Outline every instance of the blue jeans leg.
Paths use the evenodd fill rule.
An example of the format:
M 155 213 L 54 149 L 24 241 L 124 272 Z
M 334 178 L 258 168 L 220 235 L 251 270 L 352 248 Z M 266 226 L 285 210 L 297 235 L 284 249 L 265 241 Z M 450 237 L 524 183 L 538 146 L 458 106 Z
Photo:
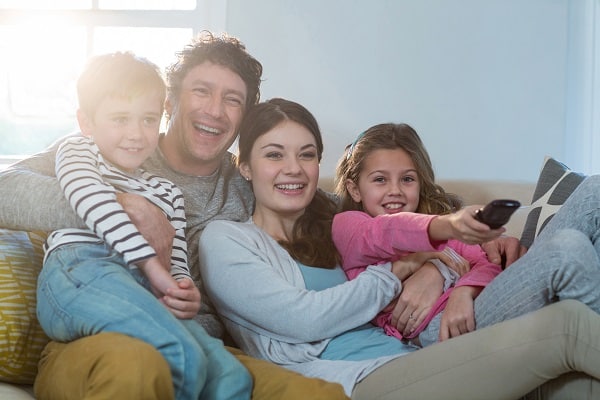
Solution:
M 585 179 L 575 190 L 539 235 L 534 241 L 532 248 L 554 235 L 556 231 L 567 229 L 574 229 L 582 232 L 595 247 L 597 254 L 600 254 L 600 175 L 594 175 Z
M 207 380 L 201 394 L 201 399 L 250 399 L 253 385 L 252 377 L 246 369 L 224 346 L 223 342 L 219 339 L 212 337 L 194 320 L 181 320 L 181 322 L 192 334 L 203 349 L 207 358 L 209 366 Z
M 53 251 L 47 259 L 38 281 L 38 318 L 43 328 L 52 339 L 65 342 L 106 331 L 119 332 L 142 340 L 154 346 L 165 358 L 170 365 L 177 399 L 198 399 L 206 383 L 210 366 L 201 343 L 141 284 L 143 277 L 140 272 L 126 267 L 122 258 L 103 245 L 72 244 L 63 246 Z
M 566 299 L 579 300 L 600 314 L 600 261 L 593 245 L 587 235 L 576 229 L 555 230 L 537 243 L 522 257 L 496 277 L 480 294 L 475 300 L 475 316 L 478 329 L 499 322 L 536 310 L 554 302 Z

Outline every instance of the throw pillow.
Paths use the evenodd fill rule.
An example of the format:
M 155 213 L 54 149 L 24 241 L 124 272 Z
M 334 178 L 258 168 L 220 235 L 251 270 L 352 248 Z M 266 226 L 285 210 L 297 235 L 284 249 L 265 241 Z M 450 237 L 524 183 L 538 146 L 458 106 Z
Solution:
M 529 249 L 536 236 L 537 236 L 563 204 L 570 195 L 586 176 L 583 174 L 570 170 L 567 166 L 551 157 L 546 157 L 543 164 L 534 192 L 530 210 L 527 217 L 521 239 L 521 244 Z
M 42 350 L 49 340 L 44 333 L 39 324 L 36 317 L 36 295 L 37 277 L 42 265 L 43 253 L 42 246 L 45 239 L 45 234 L 38 232 L 25 232 L 0 229 L 0 381 L 19 384 L 32 384 L 37 372 L 37 366 Z

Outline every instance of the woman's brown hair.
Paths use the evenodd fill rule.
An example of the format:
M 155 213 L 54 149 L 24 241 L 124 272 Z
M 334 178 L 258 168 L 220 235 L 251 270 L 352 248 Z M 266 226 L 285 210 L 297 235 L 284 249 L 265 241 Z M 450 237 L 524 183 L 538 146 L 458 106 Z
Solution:
M 332 268 L 338 265 L 340 259 L 331 236 L 331 230 L 332 220 L 337 208 L 335 202 L 324 192 L 317 190 L 313 199 L 303 214 L 295 223 L 290 241 L 279 241 L 280 245 L 286 249 L 294 259 L 308 266 L 327 268 Z M 253 145 L 259 137 L 268 132 L 286 120 L 294 121 L 308 129 L 316 140 L 318 160 L 320 161 L 323 153 L 323 143 L 321 133 L 317 122 L 313 115 L 303 106 L 291 101 L 279 98 L 275 98 L 268 101 L 260 103 L 248 110 L 240 126 L 240 132 L 238 148 L 238 166 L 242 163 L 248 163 Z

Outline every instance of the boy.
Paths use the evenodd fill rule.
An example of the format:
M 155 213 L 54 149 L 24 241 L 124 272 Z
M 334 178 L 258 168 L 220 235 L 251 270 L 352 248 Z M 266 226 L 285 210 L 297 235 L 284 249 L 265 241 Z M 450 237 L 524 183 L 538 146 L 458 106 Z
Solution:
M 101 332 L 117 332 L 141 339 L 157 348 L 170 365 L 176 397 L 185 399 L 210 398 L 250 398 L 252 383 L 249 373 L 223 346 L 221 341 L 211 337 L 192 318 L 200 308 L 200 293 L 192 281 L 187 264 L 187 248 L 185 238 L 185 218 L 182 192 L 172 183 L 139 168 L 156 149 L 166 93 L 165 83 L 155 65 L 130 53 L 112 53 L 91 58 L 77 84 L 79 106 L 77 116 L 82 136 L 72 137 L 61 144 L 56 154 L 56 175 L 66 198 L 88 229 L 69 228 L 56 230 L 48 236 L 44 266 L 38 281 L 38 318 L 45 332 L 54 340 L 66 342 Z M 175 230 L 170 265 L 165 265 L 117 201 L 117 193 L 135 193 L 161 209 Z

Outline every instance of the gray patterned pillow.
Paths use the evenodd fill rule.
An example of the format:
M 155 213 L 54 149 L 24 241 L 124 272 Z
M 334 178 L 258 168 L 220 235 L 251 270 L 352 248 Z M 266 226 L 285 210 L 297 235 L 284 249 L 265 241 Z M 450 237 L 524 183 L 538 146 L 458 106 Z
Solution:
M 521 244 L 529 249 L 534 239 L 551 219 L 573 191 L 581 182 L 586 176 L 583 174 L 572 171 L 565 165 L 550 157 L 546 157 L 538 179 L 532 200 L 531 208 L 528 214 L 521 239 Z

